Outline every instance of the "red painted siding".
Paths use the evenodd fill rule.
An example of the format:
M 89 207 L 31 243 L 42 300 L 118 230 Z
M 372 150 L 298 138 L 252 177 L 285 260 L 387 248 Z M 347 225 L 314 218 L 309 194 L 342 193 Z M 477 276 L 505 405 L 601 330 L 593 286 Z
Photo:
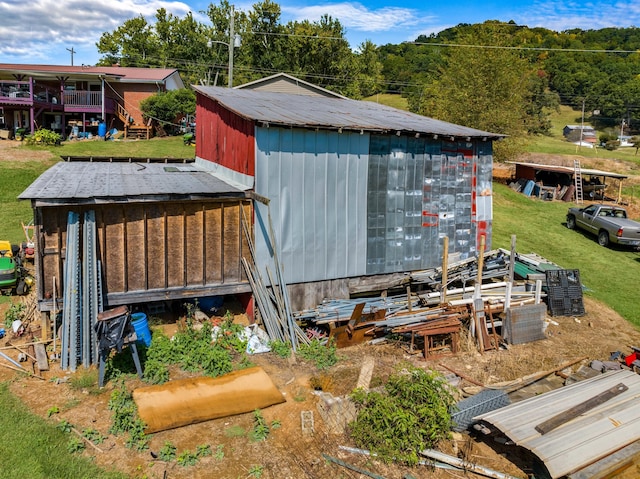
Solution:
M 196 133 L 196 156 L 205 160 L 213 162 L 243 174 L 251 176 L 255 176 L 255 149 L 254 126 L 252 121 L 244 119 L 224 108 L 212 99 L 198 94 L 196 113 L 197 124 Z

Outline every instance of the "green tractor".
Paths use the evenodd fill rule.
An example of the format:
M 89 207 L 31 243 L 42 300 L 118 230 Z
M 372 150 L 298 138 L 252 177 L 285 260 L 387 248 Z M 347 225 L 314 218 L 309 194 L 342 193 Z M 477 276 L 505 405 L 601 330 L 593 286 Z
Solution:
M 14 293 L 18 295 L 23 295 L 27 293 L 32 280 L 23 266 L 20 258 L 18 254 L 19 248 L 12 247 L 8 242 L 0 241 L 0 292 L 3 294 L 10 294 Z

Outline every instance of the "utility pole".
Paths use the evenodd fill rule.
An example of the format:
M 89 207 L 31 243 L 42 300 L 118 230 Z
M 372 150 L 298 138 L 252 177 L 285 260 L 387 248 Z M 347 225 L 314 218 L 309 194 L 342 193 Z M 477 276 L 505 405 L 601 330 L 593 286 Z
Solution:
M 71 66 L 75 65 L 74 64 L 74 55 L 76 52 L 73 47 L 69 48 L 65 48 L 71 53 Z
M 230 16 L 229 39 L 228 47 L 229 49 L 229 61 L 228 84 L 228 88 L 233 88 L 233 68 L 234 46 L 235 41 L 234 34 L 234 7 L 232 4 L 230 7 Z
M 241 46 L 241 36 L 234 33 L 234 6 L 231 4 L 230 9 L 229 38 L 229 42 L 214 40 L 209 40 L 206 45 L 210 48 L 215 43 L 223 44 L 228 47 L 229 56 L 228 67 L 228 88 L 233 88 L 233 67 L 234 49 Z M 207 78 L 207 84 L 210 84 L 210 78 Z M 216 75 L 216 80 L 213 85 L 217 84 L 217 72 Z

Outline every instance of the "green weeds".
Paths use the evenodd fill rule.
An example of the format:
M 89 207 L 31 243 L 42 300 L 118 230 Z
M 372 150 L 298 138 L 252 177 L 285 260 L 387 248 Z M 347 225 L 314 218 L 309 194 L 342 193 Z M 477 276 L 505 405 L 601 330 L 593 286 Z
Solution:
M 389 379 L 385 386 L 385 392 L 365 392 L 359 388 L 350 395 L 358 408 L 357 420 L 350 424 L 351 435 L 357 446 L 367 449 L 376 454 L 385 462 L 393 461 L 414 465 L 419 461 L 418 452 L 426 447 L 432 447 L 439 441 L 448 437 L 451 424 L 450 411 L 455 401 L 444 378 L 436 371 L 425 371 L 410 365 L 402 365 Z

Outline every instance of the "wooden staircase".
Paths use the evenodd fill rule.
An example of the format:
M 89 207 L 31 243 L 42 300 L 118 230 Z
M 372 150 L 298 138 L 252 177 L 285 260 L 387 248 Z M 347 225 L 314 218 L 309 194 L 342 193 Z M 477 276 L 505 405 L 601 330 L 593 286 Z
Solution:
M 140 125 L 133 122 L 133 118 L 121 104 L 117 103 L 116 113 L 118 118 L 124 123 L 124 137 L 128 139 L 150 139 L 152 133 L 151 118 L 146 125 Z

